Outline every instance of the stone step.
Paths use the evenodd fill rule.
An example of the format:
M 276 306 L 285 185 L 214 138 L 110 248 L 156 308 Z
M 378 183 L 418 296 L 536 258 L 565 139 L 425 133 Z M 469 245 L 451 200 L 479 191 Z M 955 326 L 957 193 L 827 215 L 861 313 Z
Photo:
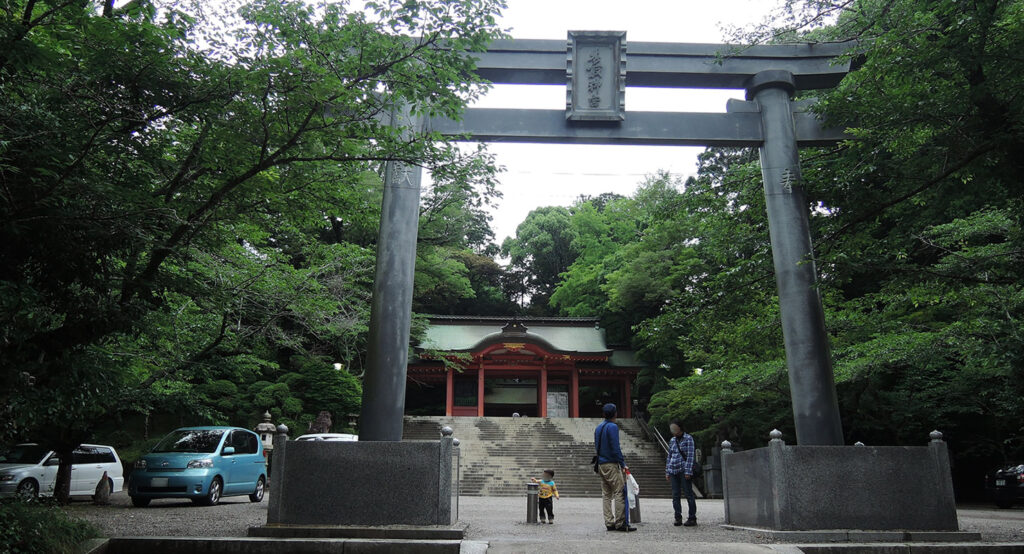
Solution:
M 568 496 L 595 497 L 601 494 L 600 482 L 591 470 L 590 461 L 593 451 L 593 432 L 600 419 L 522 418 L 476 418 L 472 417 L 444 418 L 408 417 L 404 428 L 406 440 L 437 440 L 442 426 L 452 426 L 455 437 L 460 440 L 459 454 L 461 482 L 460 493 L 467 495 L 515 496 L 524 494 L 529 477 L 540 477 L 542 469 L 553 469 L 560 492 Z M 620 443 L 644 497 L 664 497 L 670 495 L 670 487 L 664 479 L 664 456 L 658 446 L 643 439 L 633 420 L 620 421 Z

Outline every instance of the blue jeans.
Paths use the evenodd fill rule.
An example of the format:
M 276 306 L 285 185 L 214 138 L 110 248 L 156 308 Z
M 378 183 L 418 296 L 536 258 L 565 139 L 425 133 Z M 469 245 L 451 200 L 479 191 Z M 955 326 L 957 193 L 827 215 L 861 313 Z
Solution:
M 669 476 L 672 487 L 672 504 L 676 519 L 681 519 L 682 515 L 681 504 L 681 493 L 686 495 L 688 507 L 688 520 L 696 520 L 696 503 L 692 484 L 692 480 L 687 480 L 682 472 Z

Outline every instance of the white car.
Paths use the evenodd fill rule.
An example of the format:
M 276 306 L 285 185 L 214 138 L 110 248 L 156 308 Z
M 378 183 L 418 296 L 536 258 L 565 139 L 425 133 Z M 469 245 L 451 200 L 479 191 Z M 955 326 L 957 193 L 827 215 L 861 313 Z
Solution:
M 15 446 L 7 452 L 0 454 L 0 497 L 9 497 L 17 495 L 25 497 L 53 496 L 56 476 L 60 460 L 56 453 L 35 443 L 24 443 Z M 111 493 L 122 492 L 124 483 L 123 466 L 114 448 L 104 445 L 82 444 L 73 451 L 70 496 L 93 496 L 101 482 L 105 471 L 107 476 L 107 485 Z
M 358 435 L 337 433 L 318 433 L 314 434 L 308 434 L 300 436 L 295 440 L 304 441 L 358 441 Z

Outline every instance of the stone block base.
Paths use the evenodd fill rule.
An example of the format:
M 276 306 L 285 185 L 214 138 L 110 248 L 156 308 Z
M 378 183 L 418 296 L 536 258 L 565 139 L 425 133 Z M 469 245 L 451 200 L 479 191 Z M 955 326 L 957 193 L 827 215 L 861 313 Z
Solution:
M 143 552 L 165 554 L 335 554 L 343 552 L 347 554 L 405 554 L 411 552 L 418 554 L 460 554 L 462 543 L 457 540 L 444 540 L 438 541 L 422 540 L 336 539 L 286 539 L 226 537 L 117 537 L 105 540 L 87 553 L 91 554 L 136 554 Z
M 755 532 L 773 540 L 791 543 L 973 543 L 981 540 L 981 533 L 957 531 L 879 531 L 845 530 L 782 531 L 725 524 L 721 526 L 728 529 Z
M 938 441 L 922 447 L 817 446 L 787 446 L 780 440 L 772 440 L 768 447 L 723 455 L 723 468 L 726 524 L 778 531 L 823 531 L 848 533 L 853 530 L 872 531 L 959 531 L 945 442 Z
M 415 526 L 397 525 L 375 526 L 326 526 L 304 525 L 269 525 L 249 528 L 246 534 L 250 537 L 279 538 L 330 538 L 408 540 L 463 540 L 467 524 L 457 524 L 450 526 Z
M 317 441 L 286 441 L 279 435 L 275 438 L 267 525 L 348 526 L 448 526 L 452 525 L 452 439 L 446 436 L 438 441 L 367 442 Z

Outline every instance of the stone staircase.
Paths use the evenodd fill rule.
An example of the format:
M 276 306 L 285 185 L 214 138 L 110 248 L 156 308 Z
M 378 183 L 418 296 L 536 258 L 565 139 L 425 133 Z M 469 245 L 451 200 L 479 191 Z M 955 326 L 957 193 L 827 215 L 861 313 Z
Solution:
M 599 497 L 601 493 L 600 481 L 589 462 L 594 453 L 593 432 L 602 419 L 478 417 L 435 417 L 407 416 L 404 425 L 404 440 L 437 440 L 444 425 L 451 426 L 460 442 L 461 476 L 461 494 L 473 496 L 512 496 L 523 495 L 530 477 L 540 477 L 543 469 L 553 469 L 560 494 L 570 497 Z M 641 498 L 668 498 L 672 490 L 664 477 L 664 455 L 656 444 L 645 439 L 637 423 L 632 420 L 619 420 L 621 446 L 628 466 L 639 485 Z

